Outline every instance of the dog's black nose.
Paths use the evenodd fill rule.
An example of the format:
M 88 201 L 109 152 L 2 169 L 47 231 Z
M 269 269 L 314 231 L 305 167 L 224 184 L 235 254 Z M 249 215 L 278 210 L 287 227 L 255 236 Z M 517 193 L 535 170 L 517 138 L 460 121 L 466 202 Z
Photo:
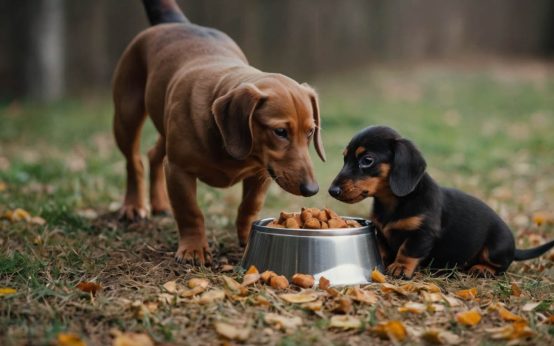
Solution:
M 302 183 L 300 186 L 300 191 L 303 197 L 308 197 L 312 196 L 318 193 L 319 189 L 319 187 L 317 183 L 309 182 L 311 183 Z
M 342 191 L 340 187 L 336 185 L 332 185 L 329 189 L 328 191 L 330 195 L 336 198 L 336 197 L 340 196 Z

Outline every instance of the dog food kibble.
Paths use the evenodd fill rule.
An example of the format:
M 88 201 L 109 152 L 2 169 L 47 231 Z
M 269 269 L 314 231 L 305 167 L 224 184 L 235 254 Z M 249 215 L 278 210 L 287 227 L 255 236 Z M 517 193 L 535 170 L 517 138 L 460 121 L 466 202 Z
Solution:
M 292 275 L 292 283 L 300 287 L 305 288 L 309 288 L 313 287 L 315 281 L 313 276 L 312 275 L 302 274 L 297 274 L 299 273 Z
M 289 285 L 289 283 L 286 277 L 282 275 L 278 276 L 275 276 L 271 277 L 269 282 L 271 287 L 275 289 L 284 289 L 288 287 Z
M 301 213 L 293 212 L 281 212 L 279 218 L 272 221 L 265 226 L 275 228 L 304 229 L 326 229 L 349 228 L 356 228 L 361 226 L 357 221 L 348 219 L 343 219 L 334 211 L 328 208 L 321 209 L 315 208 L 302 208 Z

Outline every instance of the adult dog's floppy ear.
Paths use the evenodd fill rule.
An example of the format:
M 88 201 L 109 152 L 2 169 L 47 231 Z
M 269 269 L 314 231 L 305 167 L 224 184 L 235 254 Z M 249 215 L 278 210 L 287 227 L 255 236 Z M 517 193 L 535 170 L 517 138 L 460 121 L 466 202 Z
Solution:
M 308 92 L 309 97 L 311 102 L 314 121 L 316 126 L 314 136 L 314 145 L 317 153 L 321 160 L 325 162 L 326 160 L 325 152 L 323 144 L 321 137 L 321 122 L 319 108 L 319 104 L 317 95 L 314 89 L 310 87 L 307 83 L 303 83 L 302 85 Z
M 266 99 L 267 95 L 263 94 L 253 83 L 243 83 L 226 94 L 216 99 L 212 106 L 212 112 L 214 116 L 216 124 L 222 136 L 225 148 L 232 157 L 239 160 L 243 160 L 250 155 L 253 146 L 252 123 L 252 117 L 255 110 L 261 101 Z
M 402 197 L 407 195 L 413 191 L 425 173 L 426 163 L 423 157 L 419 151 L 410 140 L 403 139 L 396 139 L 394 145 L 394 156 L 392 170 L 389 179 L 389 183 L 392 191 L 397 197 Z

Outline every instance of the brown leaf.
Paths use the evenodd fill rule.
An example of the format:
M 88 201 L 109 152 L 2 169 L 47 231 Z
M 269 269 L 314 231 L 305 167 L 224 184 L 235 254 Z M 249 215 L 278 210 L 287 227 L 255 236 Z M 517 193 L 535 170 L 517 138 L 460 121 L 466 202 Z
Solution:
M 60 346 L 86 346 L 86 344 L 77 334 L 71 333 L 59 333 L 57 336 L 57 345 Z
M 189 298 L 197 295 L 205 291 L 207 289 L 201 286 L 197 286 L 191 289 L 183 290 L 180 291 L 179 296 L 183 298 Z
M 241 285 L 245 287 L 253 284 L 259 281 L 260 279 L 260 274 L 258 273 L 251 273 L 249 274 L 245 274 Z
M 201 278 L 192 278 L 187 282 L 187 286 L 192 289 L 193 288 L 197 287 L 201 287 L 205 289 L 208 288 L 209 284 L 210 284 L 209 280 Z
M 401 321 L 394 320 L 390 320 L 392 321 L 387 321 L 381 322 L 376 326 L 371 329 L 377 335 L 382 338 L 387 338 L 395 342 L 403 342 L 407 335 L 406 329 L 404 325 Z
M 305 274 L 301 274 L 297 273 L 292 276 L 292 283 L 302 288 L 309 288 L 313 287 L 315 281 L 313 275 Z
M 330 318 L 329 328 L 337 328 L 345 330 L 350 329 L 358 329 L 362 326 L 362 322 L 356 317 L 348 315 L 335 315 Z
M 231 340 L 246 341 L 250 335 L 251 330 L 250 328 L 240 327 L 226 323 L 222 322 L 215 322 L 214 325 L 216 331 L 219 335 Z
M 214 289 L 206 292 L 201 295 L 199 301 L 200 304 L 207 304 L 212 303 L 216 301 L 223 300 L 225 297 L 225 291 L 220 289 Z
M 246 272 L 245 275 L 252 274 L 259 274 L 259 272 L 257 268 L 253 265 L 251 265 Z
M 441 294 L 442 298 L 448 303 L 450 307 L 457 307 L 462 305 L 462 302 L 458 299 L 449 295 L 447 295 Z
M 248 290 L 235 280 L 233 278 L 223 275 L 222 278 L 226 287 L 234 294 L 242 295 L 246 295 L 248 292 Z
M 335 300 L 335 304 L 333 308 L 333 312 L 341 313 L 343 314 L 347 314 L 351 312 L 353 308 L 352 304 L 352 300 L 351 298 L 346 296 L 341 296 L 343 297 L 340 297 Z
M 271 303 L 268 299 L 261 295 L 258 295 L 254 297 L 254 301 L 255 305 L 257 305 L 267 307 L 271 306 Z
M 431 328 L 423 332 L 420 337 L 428 343 L 435 344 L 442 344 L 453 345 L 461 343 L 461 338 L 457 335 L 448 331 L 443 330 L 435 328 Z
M 234 270 L 234 266 L 229 264 L 224 264 L 223 266 L 222 264 L 220 271 L 223 272 L 230 272 Z
M 528 302 L 530 303 L 526 303 L 522 308 L 522 311 L 527 312 L 533 311 L 535 308 L 541 304 L 541 302 Z
M 529 338 L 534 334 L 531 328 L 528 326 L 526 321 L 518 321 L 509 325 L 502 327 L 486 329 L 485 331 L 490 334 L 491 339 L 495 339 L 512 340 Z
M 173 294 L 177 293 L 177 285 L 176 280 L 172 280 L 163 284 L 163 288 L 169 293 L 173 293 Z
M 29 221 L 30 223 L 38 225 L 44 225 L 46 224 L 46 220 L 39 216 L 33 216 L 35 217 L 31 217 Z
M 31 217 L 31 216 L 26 210 L 19 208 L 18 208 L 14 210 L 9 210 L 4 213 L 3 217 L 11 222 L 28 221 L 30 221 Z
M 325 290 L 329 296 L 333 297 L 337 297 L 341 295 L 339 291 L 336 289 L 332 287 L 330 287 Z
M 454 293 L 456 296 L 465 300 L 471 300 L 475 299 L 478 293 L 477 288 L 469 288 L 471 289 L 461 290 L 460 290 Z
M 401 288 L 395 285 L 387 283 L 383 283 L 382 282 L 381 287 L 382 292 L 387 293 L 395 292 L 401 295 L 406 296 L 409 294 L 408 292 Z
M 501 319 L 505 321 L 516 321 L 525 320 L 524 318 L 511 312 L 501 305 L 497 303 L 496 304 L 492 304 L 490 307 L 491 310 L 497 311 Z
M 367 304 L 372 305 L 376 303 L 378 299 L 375 293 L 370 291 L 365 290 L 361 290 L 361 289 L 356 287 L 352 287 L 347 289 L 346 294 L 350 296 L 353 300 Z
M 331 283 L 330 282 L 328 279 L 322 276 L 319 279 L 318 287 L 323 290 L 327 290 L 330 286 Z
M 267 313 L 264 317 L 264 321 L 268 324 L 275 328 L 287 331 L 293 331 L 303 324 L 302 318 L 297 316 L 286 316 L 273 313 Z
M 443 295 L 439 293 L 432 293 L 425 291 L 421 291 L 420 294 L 423 301 L 427 303 L 435 303 L 443 301 Z
M 305 303 L 301 305 L 301 307 L 307 310 L 314 311 L 321 311 L 323 304 L 323 302 L 319 300 L 316 300 L 316 301 Z
M 118 331 L 113 332 L 114 335 L 113 346 L 154 346 L 154 344 L 150 337 L 147 334 L 127 332 L 123 333 Z
M 374 282 L 380 283 L 384 283 L 386 282 L 386 278 L 385 277 L 381 272 L 376 269 L 374 269 L 371 274 L 371 281 Z
M 307 290 L 297 293 L 280 294 L 279 297 L 284 300 L 290 303 L 304 303 L 311 302 L 317 300 L 318 296 L 316 293 L 310 290 Z
M 511 295 L 514 296 L 519 297 L 521 296 L 522 292 L 521 288 L 516 284 L 518 283 L 512 282 L 511 285 Z
M 427 310 L 427 306 L 423 304 L 415 302 L 408 302 L 403 305 L 403 306 L 398 308 L 398 311 L 404 313 L 404 312 L 408 312 L 417 314 L 421 314 Z
M 470 311 L 460 312 L 456 314 L 456 318 L 457 322 L 463 325 L 470 326 L 474 326 L 478 324 L 481 320 L 481 314 L 476 310 L 468 310 Z
M 85 281 L 78 284 L 76 285 L 78 286 L 75 287 L 84 292 L 91 293 L 92 295 L 96 295 L 97 291 L 98 291 L 102 288 L 101 287 L 99 284 L 92 282 L 87 282 Z

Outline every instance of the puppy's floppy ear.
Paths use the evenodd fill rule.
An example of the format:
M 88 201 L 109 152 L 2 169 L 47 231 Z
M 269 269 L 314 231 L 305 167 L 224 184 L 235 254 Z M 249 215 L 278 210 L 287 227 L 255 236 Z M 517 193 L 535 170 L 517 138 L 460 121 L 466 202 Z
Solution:
M 413 191 L 425 173 L 426 163 L 423 157 L 419 151 L 411 141 L 404 139 L 396 139 L 394 145 L 394 156 L 392 170 L 389 179 L 389 183 L 392 191 L 397 197 L 402 197 L 407 195 Z
M 310 99 L 312 107 L 313 116 L 316 128 L 315 127 L 314 140 L 314 145 L 317 153 L 321 160 L 325 162 L 326 160 L 325 152 L 321 136 L 320 130 L 321 126 L 321 122 L 319 108 L 319 104 L 317 95 L 314 89 L 310 87 L 307 83 L 303 83 L 302 85 L 308 92 Z
M 232 157 L 239 160 L 243 160 L 250 155 L 253 145 L 252 122 L 252 117 L 255 110 L 262 100 L 265 100 L 268 96 L 263 93 L 252 83 L 243 83 L 226 94 L 216 99 L 212 106 L 212 112 L 214 116 L 216 124 L 222 136 L 225 148 Z

